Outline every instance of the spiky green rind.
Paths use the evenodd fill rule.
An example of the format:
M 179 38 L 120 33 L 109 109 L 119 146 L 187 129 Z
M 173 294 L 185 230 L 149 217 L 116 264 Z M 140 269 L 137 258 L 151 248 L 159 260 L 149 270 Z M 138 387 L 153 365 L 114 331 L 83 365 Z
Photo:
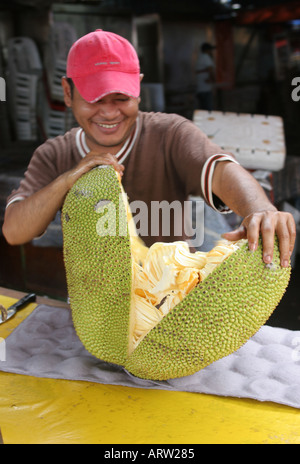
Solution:
M 191 375 L 217 360 L 234 352 L 247 342 L 267 321 L 283 296 L 290 278 L 290 268 L 281 268 L 278 245 L 275 246 L 273 265 L 264 265 L 262 257 L 262 246 L 255 252 L 249 252 L 247 242 L 200 284 L 155 327 L 148 334 L 142 341 L 128 359 L 125 368 L 137 377 L 155 380 L 163 380 Z
M 75 184 L 66 197 L 62 212 L 62 222 L 64 241 L 64 257 L 68 289 L 73 320 L 76 331 L 83 344 L 90 353 L 105 361 L 124 365 L 128 354 L 130 318 L 131 284 L 131 252 L 124 203 L 120 201 L 121 189 L 115 171 L 111 166 L 104 168 L 96 168 L 81 177 Z
M 219 359 L 233 353 L 251 338 L 268 319 L 282 298 L 290 278 L 290 269 L 281 269 L 278 245 L 275 246 L 273 264 L 268 266 L 263 263 L 261 245 L 255 253 L 249 251 L 247 243 L 227 259 L 163 319 L 140 343 L 133 353 L 128 358 L 132 277 L 131 272 L 131 251 L 124 203 L 120 200 L 121 189 L 113 168 L 95 168 L 79 179 L 67 196 L 62 213 L 62 220 L 64 239 L 64 255 L 69 294 L 74 324 L 79 337 L 87 350 L 97 357 L 105 361 L 122 365 L 135 376 L 147 379 L 163 380 L 190 375 Z

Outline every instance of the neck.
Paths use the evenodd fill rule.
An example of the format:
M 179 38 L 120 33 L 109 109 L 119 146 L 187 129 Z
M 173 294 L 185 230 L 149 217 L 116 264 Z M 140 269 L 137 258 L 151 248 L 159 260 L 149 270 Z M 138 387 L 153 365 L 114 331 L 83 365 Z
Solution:
M 99 154 L 104 153 L 109 153 L 116 156 L 117 160 L 121 163 L 128 157 L 136 141 L 139 129 L 139 118 L 137 118 L 136 123 L 134 127 L 129 135 L 125 141 L 115 146 L 103 146 L 96 143 L 90 138 L 88 138 L 83 130 L 77 132 L 76 140 L 77 146 L 82 157 L 86 156 L 90 151 L 94 151 Z
M 94 141 L 94 140 L 89 138 L 89 137 L 85 132 L 85 138 L 86 144 L 89 150 L 89 151 L 93 151 L 99 153 L 109 153 L 113 155 L 116 155 L 121 149 L 126 142 L 126 140 L 123 142 L 117 145 L 109 146 L 101 145 Z
M 90 151 L 94 151 L 100 153 L 109 153 L 113 155 L 117 155 L 123 148 L 124 146 L 128 144 L 134 133 L 136 128 L 136 122 L 130 132 L 130 133 L 126 135 L 126 137 L 117 144 L 115 145 L 102 145 L 85 133 L 85 138 L 86 144 L 89 150 Z

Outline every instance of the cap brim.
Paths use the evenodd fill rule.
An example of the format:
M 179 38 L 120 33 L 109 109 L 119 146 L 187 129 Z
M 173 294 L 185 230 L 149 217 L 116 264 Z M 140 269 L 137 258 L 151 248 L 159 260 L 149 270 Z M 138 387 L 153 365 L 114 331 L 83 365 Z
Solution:
M 73 82 L 83 99 L 90 103 L 94 103 L 107 95 L 114 93 L 119 93 L 127 95 L 133 98 L 138 98 L 140 95 L 140 73 L 128 73 L 113 71 L 104 71 L 106 72 L 97 73 L 92 75 L 81 77 L 77 77 L 67 76 L 72 78 Z

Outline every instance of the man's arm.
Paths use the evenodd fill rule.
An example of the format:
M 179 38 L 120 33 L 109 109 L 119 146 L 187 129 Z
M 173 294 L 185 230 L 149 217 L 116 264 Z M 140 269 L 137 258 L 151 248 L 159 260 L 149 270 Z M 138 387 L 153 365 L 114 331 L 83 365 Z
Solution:
M 66 195 L 79 177 L 93 168 L 100 165 L 112 165 L 122 176 L 123 166 L 119 165 L 115 157 L 109 154 L 98 155 L 97 153 L 91 152 L 73 169 L 63 174 L 48 185 L 24 200 L 13 203 L 6 209 L 3 228 L 3 233 L 8 243 L 12 245 L 18 245 L 26 243 L 39 236 L 43 233 L 54 218 L 57 212 L 62 206 Z
M 296 234 L 296 226 L 292 215 L 284 212 L 279 212 L 269 200 L 264 191 L 254 177 L 239 165 L 231 162 L 223 162 L 217 164 L 214 174 L 212 186 L 213 193 L 218 196 L 221 200 L 237 214 L 244 218 L 241 227 L 235 231 L 223 235 L 225 239 L 234 240 L 238 240 L 242 238 L 247 238 L 249 242 L 249 248 L 254 251 L 258 245 L 260 235 L 263 241 L 263 258 L 266 263 L 270 263 L 273 257 L 274 239 L 276 234 L 278 236 L 281 256 L 281 265 L 287 268 L 295 244 Z

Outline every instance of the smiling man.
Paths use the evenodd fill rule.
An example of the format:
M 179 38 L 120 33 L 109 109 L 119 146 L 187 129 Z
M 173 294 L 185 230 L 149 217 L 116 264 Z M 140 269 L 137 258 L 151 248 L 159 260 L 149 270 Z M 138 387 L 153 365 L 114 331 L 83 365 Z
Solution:
M 174 114 L 148 113 L 139 111 L 141 74 L 137 55 L 131 44 L 123 38 L 113 33 L 97 30 L 79 39 L 70 50 L 67 67 L 67 77 L 62 79 L 66 105 L 71 108 L 79 126 L 64 135 L 48 141 L 35 151 L 18 190 L 13 192 L 8 199 L 3 232 L 8 242 L 12 245 L 26 243 L 44 232 L 63 204 L 66 195 L 78 178 L 96 166 L 111 165 L 122 175 L 122 182 L 131 202 L 138 200 L 147 206 L 151 222 L 151 202 L 185 203 L 189 195 L 201 195 L 212 208 L 222 213 L 232 210 L 245 219 L 237 231 L 226 234 L 227 239 L 236 240 L 247 236 L 250 249 L 256 250 L 260 234 L 263 240 L 265 263 L 272 262 L 275 233 L 279 237 L 282 266 L 287 266 L 294 247 L 296 232 L 294 220 L 290 214 L 278 211 L 269 201 L 261 187 L 249 173 L 240 166 L 232 156 L 210 141 L 191 121 Z M 172 241 L 186 238 L 177 234 L 175 228 L 170 228 L 169 236 L 142 237 L 148 246 L 155 241 Z

